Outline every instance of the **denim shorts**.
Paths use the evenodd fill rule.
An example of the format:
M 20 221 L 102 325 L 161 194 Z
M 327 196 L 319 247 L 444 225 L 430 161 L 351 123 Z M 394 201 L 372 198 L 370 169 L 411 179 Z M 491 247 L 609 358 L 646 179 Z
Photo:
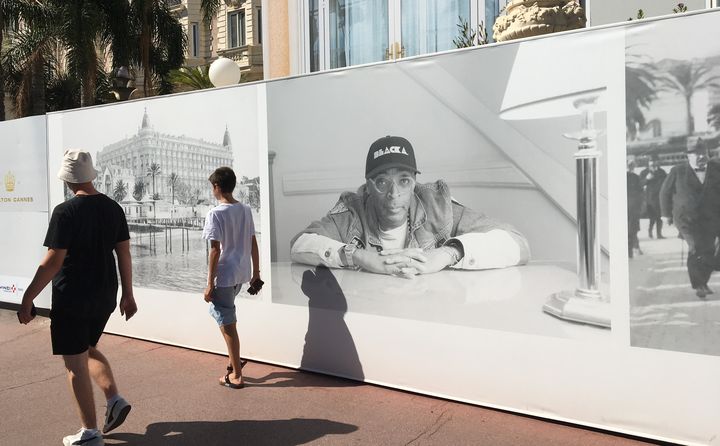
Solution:
M 228 287 L 215 287 L 212 294 L 212 300 L 209 307 L 209 314 L 215 319 L 219 327 L 237 322 L 235 302 L 234 302 L 235 298 L 241 290 L 242 284 L 237 285 Z

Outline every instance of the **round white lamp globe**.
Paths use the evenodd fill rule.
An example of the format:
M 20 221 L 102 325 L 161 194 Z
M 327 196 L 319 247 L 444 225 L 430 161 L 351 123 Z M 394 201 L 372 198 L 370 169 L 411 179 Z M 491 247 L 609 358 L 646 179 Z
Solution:
M 220 57 L 211 64 L 208 73 L 210 80 L 215 87 L 219 87 L 233 85 L 237 84 L 240 80 L 241 76 L 240 70 L 236 63 L 230 59 L 222 57 Z

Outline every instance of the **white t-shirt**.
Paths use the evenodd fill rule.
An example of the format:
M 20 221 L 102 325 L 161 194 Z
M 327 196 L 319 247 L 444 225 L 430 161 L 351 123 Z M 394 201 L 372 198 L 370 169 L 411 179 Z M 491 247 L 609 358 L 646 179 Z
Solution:
M 379 236 L 382 247 L 386 250 L 395 249 L 403 249 L 405 246 L 408 230 L 408 224 L 406 220 L 405 223 L 397 228 L 385 231 L 386 230 L 379 229 Z
M 251 278 L 251 258 L 252 236 L 256 234 L 250 206 L 238 202 L 233 204 L 221 204 L 210 210 L 207 215 L 203 231 L 203 238 L 207 240 L 214 240 L 220 242 L 221 252 L 218 262 L 215 287 L 229 287 L 248 282 Z

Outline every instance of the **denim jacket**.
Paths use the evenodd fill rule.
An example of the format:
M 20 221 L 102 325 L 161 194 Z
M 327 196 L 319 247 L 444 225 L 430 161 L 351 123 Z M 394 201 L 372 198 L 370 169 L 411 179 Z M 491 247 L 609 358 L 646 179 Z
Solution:
M 459 244 L 464 255 L 453 268 L 466 269 L 482 269 L 504 267 L 527 263 L 530 249 L 524 236 L 509 225 L 497 222 L 452 200 L 448 186 L 443 180 L 432 183 L 416 184 L 409 210 L 409 231 L 406 243 L 407 248 L 433 249 L 448 244 Z M 316 265 L 321 264 L 331 267 L 341 267 L 339 251 L 346 244 L 354 244 L 360 249 L 382 250 L 374 210 L 368 201 L 368 194 L 364 185 L 355 192 L 344 192 L 335 206 L 320 220 L 312 223 L 291 241 L 291 257 L 293 261 Z M 315 234 L 311 237 L 304 237 L 305 234 Z

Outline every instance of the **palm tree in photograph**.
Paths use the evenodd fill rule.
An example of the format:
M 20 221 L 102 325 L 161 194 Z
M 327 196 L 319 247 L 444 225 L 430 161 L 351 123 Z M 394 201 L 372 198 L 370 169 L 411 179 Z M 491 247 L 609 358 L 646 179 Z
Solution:
M 681 95 L 685 99 L 686 109 L 686 131 L 687 135 L 691 135 L 696 131 L 692 114 L 692 99 L 696 92 L 707 89 L 716 89 L 720 88 L 720 75 L 712 74 L 713 67 L 703 63 L 697 63 L 690 61 L 682 61 L 675 64 L 668 69 L 664 76 L 660 77 L 660 86 L 661 90 Z
M 191 206 L 194 217 L 195 215 L 195 206 L 199 205 L 200 197 L 202 192 L 199 188 L 195 188 L 189 192 L 188 199 L 188 203 Z
M 178 174 L 172 172 L 168 178 L 168 185 L 170 186 L 171 190 L 171 201 L 174 205 L 175 199 L 175 193 L 176 189 L 180 183 L 180 179 Z
M 141 201 L 145 191 L 145 186 L 142 180 L 137 180 L 134 185 L 132 195 L 135 200 L 139 202 Z
M 657 85 L 659 81 L 658 68 L 652 63 L 639 56 L 631 54 L 627 54 L 626 59 L 625 74 L 626 84 L 626 132 L 628 141 L 636 138 L 638 130 L 645 128 L 647 124 L 647 120 L 645 115 L 650 105 L 657 97 Z
M 711 107 L 708 112 L 708 116 L 707 120 L 709 125 L 716 130 L 720 130 L 720 104 L 716 104 Z
M 161 174 L 161 167 L 158 163 L 152 162 L 148 167 L 146 172 L 146 176 L 151 176 L 152 181 L 153 200 L 156 195 L 156 187 L 155 178 Z
M 156 177 L 160 175 L 161 171 L 161 166 L 153 161 L 148 167 L 146 172 L 146 176 L 150 176 L 152 179 L 152 189 L 153 193 L 152 197 L 153 203 L 153 217 L 157 216 L 156 215 L 155 208 L 155 202 L 160 196 L 156 193 L 155 182 Z
M 119 179 L 116 183 L 113 192 L 113 197 L 116 202 L 120 202 L 126 198 L 128 192 L 126 183 Z
M 179 175 L 173 172 L 169 175 L 168 180 L 168 185 L 170 186 L 171 192 L 171 203 L 173 212 L 174 214 L 175 204 L 175 192 L 176 190 L 180 184 L 180 180 Z

